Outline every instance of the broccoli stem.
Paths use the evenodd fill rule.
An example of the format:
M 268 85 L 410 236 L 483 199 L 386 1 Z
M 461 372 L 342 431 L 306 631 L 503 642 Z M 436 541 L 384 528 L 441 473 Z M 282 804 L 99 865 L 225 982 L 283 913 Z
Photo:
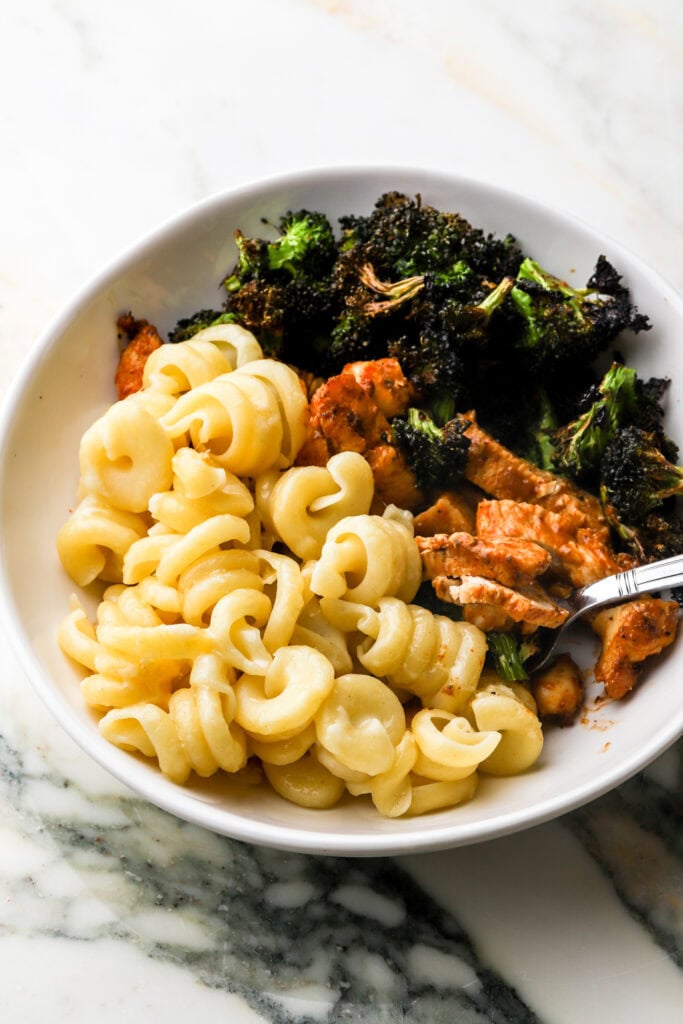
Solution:
M 506 297 L 511 291 L 515 283 L 513 277 L 506 277 L 478 304 L 478 308 L 484 311 L 490 316 L 502 303 Z
M 487 634 L 488 649 L 498 673 L 502 678 L 508 681 L 519 681 L 526 680 L 528 676 L 522 663 L 519 646 L 516 638 L 513 634 L 494 631 Z

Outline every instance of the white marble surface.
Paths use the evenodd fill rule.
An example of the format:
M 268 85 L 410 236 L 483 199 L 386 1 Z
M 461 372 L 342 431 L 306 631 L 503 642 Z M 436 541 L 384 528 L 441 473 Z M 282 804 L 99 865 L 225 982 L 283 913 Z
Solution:
M 194 0 L 190 3 L 131 0 L 106 5 L 77 0 L 5 0 L 0 9 L 0 83 L 3 154 L 0 261 L 0 345 L 3 391 L 44 325 L 82 281 L 144 232 L 209 193 L 281 170 L 331 163 L 404 163 L 452 169 L 517 189 L 572 211 L 628 245 L 681 289 L 680 234 L 682 230 L 683 16 L 677 0 L 559 0 L 555 3 L 441 0 Z M 168 1024 L 194 1018 L 235 1022 L 514 1022 L 630 1024 L 679 1021 L 683 999 L 683 777 L 680 746 L 615 793 L 561 821 L 484 846 L 395 861 L 354 862 L 281 855 L 245 847 L 184 824 L 132 797 L 77 750 L 49 718 L 3 642 L 0 652 L 0 1018 L 13 1023 L 143 1020 L 156 1013 Z

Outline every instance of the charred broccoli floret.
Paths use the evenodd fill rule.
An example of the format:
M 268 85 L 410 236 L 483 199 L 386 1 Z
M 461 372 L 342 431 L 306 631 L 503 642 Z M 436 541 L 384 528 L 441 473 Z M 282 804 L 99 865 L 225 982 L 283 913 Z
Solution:
M 522 257 L 512 238 L 500 240 L 473 228 L 463 217 L 454 213 L 443 213 L 416 200 L 395 192 L 382 195 L 369 217 L 343 217 L 340 255 L 333 272 L 333 289 L 342 313 L 333 331 L 330 358 L 334 367 L 352 359 L 384 356 L 394 345 L 398 358 L 405 348 L 405 361 L 429 387 L 434 359 L 450 364 L 452 354 L 465 343 L 479 343 L 487 336 L 492 313 L 500 307 L 511 287 Z M 508 278 L 496 288 L 491 282 Z M 460 376 L 459 364 L 454 371 Z
M 189 339 L 205 328 L 221 324 L 236 322 L 236 316 L 232 313 L 221 312 L 209 309 L 202 309 L 188 318 L 180 319 L 173 330 L 169 334 L 168 339 L 169 343 L 178 343 Z
M 413 333 L 403 335 L 388 343 L 388 353 L 399 359 L 404 372 L 420 394 L 424 395 L 432 409 L 450 404 L 452 417 L 455 407 L 467 404 L 468 392 L 475 375 L 474 365 L 486 347 L 490 321 L 504 301 L 512 286 L 512 278 L 505 278 L 478 303 L 463 303 L 453 298 L 443 298 L 431 280 L 426 277 L 424 292 L 416 301 L 412 317 Z
M 683 520 L 674 512 L 665 516 L 657 512 L 649 513 L 641 524 L 629 525 L 621 520 L 615 507 L 610 503 L 605 485 L 600 487 L 600 495 L 606 519 L 625 548 L 635 555 L 639 562 L 658 560 L 683 553 Z M 675 599 L 683 605 L 683 588 L 677 588 Z
M 664 412 L 659 400 L 669 381 L 653 378 L 642 382 L 633 369 L 615 361 L 608 370 L 599 384 L 589 390 L 581 401 L 579 416 L 555 432 L 553 442 L 555 449 L 553 468 L 577 479 L 590 479 L 596 476 L 603 453 L 624 426 L 635 426 L 655 437 L 657 446 L 671 461 L 677 457 L 678 448 L 665 434 L 662 422 Z
M 281 221 L 279 227 L 280 235 L 276 240 L 266 244 L 266 256 L 269 271 L 285 270 L 294 277 L 302 274 L 317 280 L 329 273 L 337 255 L 336 244 L 331 226 L 326 216 L 320 213 L 302 210 L 297 213 L 288 213 Z
M 326 349 L 334 320 L 331 273 L 338 251 L 331 226 L 324 214 L 303 210 L 283 216 L 278 226 L 279 236 L 273 241 L 247 237 L 238 230 L 235 235 L 238 248 L 238 261 L 224 282 L 227 293 L 226 309 L 244 326 L 255 333 L 267 355 L 274 355 L 307 369 L 317 369 L 320 351 Z
M 507 275 L 514 276 L 523 256 L 511 235 L 501 240 L 474 228 L 459 213 L 443 212 L 422 203 L 420 195 L 413 199 L 395 191 L 380 196 L 370 216 L 352 216 L 341 218 L 342 234 L 341 249 L 343 254 L 361 247 L 366 262 L 371 264 L 380 277 L 395 280 L 428 273 L 457 286 L 473 276 L 497 280 Z M 467 288 L 471 293 L 471 279 Z
M 678 459 L 679 449 L 677 444 L 665 433 L 663 425 L 664 410 L 661 403 L 662 396 L 670 384 L 669 378 L 651 378 L 642 382 L 639 378 L 636 382 L 636 389 L 638 401 L 633 423 L 644 431 L 653 435 L 656 439 L 657 445 L 668 460 L 673 463 Z
M 554 448 L 554 468 L 577 478 L 581 478 L 595 472 L 607 445 L 615 436 L 621 426 L 633 421 L 637 411 L 638 401 L 635 370 L 618 363 L 613 363 L 591 396 L 592 400 L 586 410 L 576 419 L 556 431 L 553 438 Z
M 317 280 L 330 274 L 337 252 L 333 231 L 328 219 L 321 213 L 302 210 L 295 213 L 289 212 L 279 222 L 277 239 L 270 241 L 265 239 L 249 238 L 239 230 L 234 233 L 238 251 L 238 262 L 223 282 L 228 294 L 237 292 L 249 281 L 260 279 L 276 281 L 280 271 L 291 277 L 303 276 Z
M 621 282 L 621 278 L 604 256 L 600 256 L 594 272 L 584 289 L 576 289 L 544 270 L 534 260 L 526 258 L 521 265 L 510 297 L 522 321 L 522 331 L 514 344 L 534 374 L 559 373 L 566 364 L 591 362 L 625 329 L 637 332 L 649 329 L 649 321 L 629 302 L 629 291 Z
M 404 453 L 421 490 L 428 492 L 435 488 L 449 487 L 463 476 L 470 442 L 464 433 L 468 425 L 466 420 L 459 418 L 451 419 L 440 428 L 428 412 L 413 407 L 408 410 L 405 418 L 394 418 L 391 425 L 395 440 Z
M 683 493 L 683 468 L 670 462 L 657 446 L 655 437 L 635 426 L 630 426 L 623 429 L 606 447 L 601 463 L 601 477 L 603 492 L 607 502 L 615 511 L 621 522 L 633 527 L 645 523 L 649 514 L 661 507 L 667 499 Z
M 555 450 L 555 435 L 558 425 L 554 407 L 546 391 L 541 387 L 537 394 L 525 404 L 527 408 L 521 413 L 518 409 L 515 418 L 511 418 L 508 429 L 509 438 L 498 438 L 502 441 L 508 441 L 508 446 L 516 453 L 546 471 L 552 471 L 554 467 Z

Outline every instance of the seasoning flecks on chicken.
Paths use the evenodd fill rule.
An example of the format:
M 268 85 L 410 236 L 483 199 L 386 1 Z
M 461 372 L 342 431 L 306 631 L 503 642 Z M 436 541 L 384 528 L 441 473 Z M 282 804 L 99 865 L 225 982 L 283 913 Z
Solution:
M 537 504 L 553 512 L 565 512 L 580 518 L 579 525 L 603 531 L 605 540 L 609 538 L 609 530 L 599 500 L 565 479 L 542 469 L 511 452 L 478 426 L 474 412 L 468 412 L 465 418 L 471 422 L 464 433 L 470 442 L 465 477 L 493 498 Z
M 501 608 L 493 605 L 472 604 L 462 606 L 462 612 L 463 620 L 481 629 L 484 633 L 493 632 L 511 632 L 520 626 Z
M 397 359 L 392 357 L 387 357 L 374 360 L 367 360 L 348 363 L 342 368 L 342 374 L 351 374 L 360 385 L 376 403 L 382 413 L 388 418 L 403 414 L 415 397 L 415 389 L 405 376 Z
M 466 532 L 455 532 L 449 535 L 441 534 L 431 537 L 415 537 L 422 559 L 425 578 L 430 579 L 439 576 L 480 576 L 497 581 L 509 587 L 526 586 L 548 569 L 552 559 L 549 551 L 532 541 L 513 539 L 487 539 L 475 537 Z
M 602 529 L 596 530 L 583 525 L 581 512 L 567 506 L 562 512 L 552 511 L 538 504 L 504 499 L 482 501 L 477 508 L 476 531 L 478 536 L 494 539 L 505 537 L 532 541 L 544 547 L 552 556 L 551 571 L 577 588 L 616 572 L 625 570 L 633 562 L 628 556 L 616 555 L 605 540 Z
M 298 465 L 326 465 L 331 456 L 342 451 L 353 451 L 364 455 L 373 470 L 377 499 L 380 505 L 392 503 L 411 510 L 423 502 L 423 496 L 401 451 L 392 444 L 392 433 L 388 419 L 376 401 L 375 394 L 357 380 L 352 372 L 344 372 L 330 378 L 318 388 L 310 399 L 308 436 L 296 459 Z M 366 369 L 364 378 L 366 383 L 371 380 L 372 374 Z M 394 360 L 385 360 L 391 364 L 398 363 Z
M 642 664 L 648 657 L 658 654 L 674 641 L 677 629 L 679 608 L 677 603 L 647 596 L 642 596 L 632 601 L 600 611 L 591 622 L 594 632 L 601 638 L 602 648 L 595 670 L 595 679 L 604 684 L 606 695 L 614 699 L 622 698 L 635 687 Z
M 585 688 L 581 672 L 569 654 L 560 654 L 546 669 L 531 678 L 531 690 L 537 705 L 539 715 L 543 720 L 552 719 L 563 725 L 569 725 L 574 721 L 583 704 Z
M 122 399 L 142 389 L 144 367 L 149 355 L 163 343 L 155 327 L 144 320 L 137 320 L 129 313 L 118 317 L 117 326 L 129 339 L 127 344 L 121 353 L 115 376 L 115 382 L 118 398 Z
M 469 485 L 456 490 L 445 491 L 426 509 L 416 515 L 414 523 L 416 535 L 428 537 L 440 534 L 449 534 L 457 532 L 474 533 L 477 506 L 482 494 Z
M 414 476 L 407 464 L 403 453 L 392 444 L 380 444 L 364 452 L 364 456 L 372 470 L 374 481 L 376 507 L 372 510 L 380 513 L 387 505 L 392 504 L 410 510 L 418 506 L 422 501 L 422 493 L 417 487 Z
M 482 577 L 470 576 L 455 577 L 443 576 L 434 578 L 433 585 L 436 595 L 442 600 L 460 605 L 478 604 L 499 606 L 515 621 L 548 628 L 557 628 L 568 618 L 568 611 L 555 603 L 537 582 L 515 590 L 496 581 Z
M 324 439 L 326 451 L 325 463 L 331 455 L 343 451 L 354 451 L 362 454 L 376 444 L 387 443 L 391 433 L 388 421 L 375 401 L 351 374 L 339 374 L 330 378 L 317 389 L 311 398 L 309 408 L 309 440 L 313 441 L 315 459 L 319 459 L 323 448 L 314 442 Z M 301 464 L 322 464 L 309 457 L 308 439 L 296 460 Z

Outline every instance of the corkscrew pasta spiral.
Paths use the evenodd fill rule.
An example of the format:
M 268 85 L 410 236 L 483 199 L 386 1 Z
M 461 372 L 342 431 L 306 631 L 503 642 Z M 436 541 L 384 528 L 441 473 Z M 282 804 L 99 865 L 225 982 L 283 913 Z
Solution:
M 346 517 L 368 513 L 373 498 L 373 478 L 369 463 L 356 452 L 341 452 L 331 457 L 325 467 L 312 466 L 292 467 L 280 475 L 273 471 L 256 482 L 257 505 L 262 518 L 276 538 L 282 541 L 298 557 L 305 560 L 319 557 L 330 528 Z
M 499 730 L 501 737 L 500 744 L 480 765 L 482 771 L 495 775 L 514 775 L 526 770 L 538 760 L 543 746 L 543 734 L 533 698 L 528 690 L 518 684 L 507 685 L 496 682 L 484 686 L 472 698 L 471 709 L 476 728 L 480 730 Z
M 98 495 L 115 508 L 134 513 L 146 512 L 151 495 L 170 488 L 172 480 L 172 462 L 174 448 L 160 422 L 132 395 L 133 400 L 125 399 L 115 404 L 83 434 L 80 449 L 80 464 L 82 487 L 86 492 Z
M 307 416 L 307 400 L 295 371 L 270 359 L 250 361 L 233 372 L 223 374 L 181 395 L 161 422 L 170 437 L 176 441 L 188 435 L 192 446 L 197 451 L 210 453 L 218 465 L 239 476 L 254 477 L 266 472 L 273 465 L 290 466 L 305 439 Z
M 437 615 L 418 605 L 408 605 L 395 597 L 382 597 L 375 608 L 338 599 L 323 598 L 320 602 L 321 613 L 331 624 L 348 633 L 361 634 L 355 652 L 362 666 L 374 675 L 384 677 L 393 687 L 419 696 L 424 704 L 452 711 L 462 708 L 476 688 L 484 663 L 486 652 L 486 637 L 476 626 Z
M 200 338 L 199 333 L 182 345 L 163 345 L 150 353 L 146 361 L 143 373 L 143 387 L 166 394 L 176 396 L 211 380 L 223 373 L 230 372 L 234 367 L 222 352 L 219 346 Z
M 339 598 L 373 606 L 384 596 L 395 596 L 404 601 L 410 601 L 416 594 L 421 581 L 422 571 L 420 556 L 414 540 L 412 529 L 388 510 L 383 516 L 363 515 L 346 517 L 329 530 L 319 559 L 312 572 L 310 585 L 313 592 L 322 597 Z
M 237 772 L 246 762 L 246 740 L 243 732 L 233 721 L 234 701 L 229 695 L 205 686 L 179 688 L 170 698 L 168 712 L 153 704 L 141 703 L 109 711 L 99 722 L 100 735 L 124 749 L 136 750 L 149 757 L 156 757 L 164 774 L 173 781 L 183 784 L 193 769 L 201 777 L 211 776 L 220 768 L 229 772 Z
M 57 551 L 64 568 L 79 586 L 85 586 L 98 578 L 112 582 L 120 582 L 123 577 L 123 560 L 132 544 L 146 535 L 147 527 L 143 518 L 133 513 L 116 509 L 101 497 L 95 494 L 87 494 L 60 530 L 57 539 Z

